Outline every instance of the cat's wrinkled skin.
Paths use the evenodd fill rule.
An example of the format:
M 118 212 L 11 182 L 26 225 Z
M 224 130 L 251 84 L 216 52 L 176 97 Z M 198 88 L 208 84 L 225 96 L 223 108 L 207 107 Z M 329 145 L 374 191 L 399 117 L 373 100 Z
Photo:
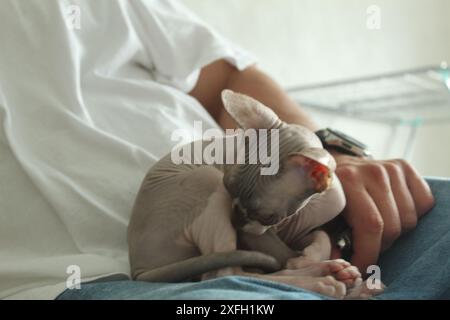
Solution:
M 341 212 L 345 204 L 345 198 L 338 179 L 334 174 L 335 160 L 323 149 L 320 141 L 313 132 L 301 126 L 288 124 L 280 120 L 270 108 L 247 96 L 225 90 L 222 95 L 225 108 L 241 128 L 267 129 L 267 144 L 270 140 L 270 130 L 279 130 L 279 170 L 276 175 L 266 176 L 260 174 L 261 164 L 208 165 L 198 164 L 173 164 L 170 154 L 158 161 L 146 175 L 136 199 L 128 230 L 128 239 L 132 279 L 163 282 L 173 282 L 193 279 L 199 276 L 203 279 L 225 275 L 246 275 L 286 283 L 338 298 L 351 297 L 364 297 L 373 293 L 364 289 L 359 271 L 344 260 L 329 260 L 331 251 L 330 239 L 325 232 L 316 229 L 332 219 Z M 241 267 L 250 267 L 265 271 L 266 273 L 243 271 Z M 203 148 L 210 142 L 201 142 Z M 237 151 L 237 142 L 234 149 L 225 152 Z M 222 139 L 236 139 L 228 136 Z

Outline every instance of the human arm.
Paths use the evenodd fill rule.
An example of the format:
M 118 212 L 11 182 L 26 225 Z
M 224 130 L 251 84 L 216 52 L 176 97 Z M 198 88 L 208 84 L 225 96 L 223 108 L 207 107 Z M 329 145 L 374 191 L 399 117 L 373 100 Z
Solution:
M 218 60 L 208 65 L 202 69 L 199 80 L 194 88 L 189 94 L 193 96 L 201 103 L 222 128 L 236 128 L 237 126 L 233 119 L 228 115 L 223 106 L 220 93 L 224 89 L 230 89 L 234 91 L 248 95 L 260 101 L 274 110 L 277 115 L 283 120 L 287 122 L 300 124 L 314 131 L 319 128 L 313 121 L 285 92 L 277 83 L 266 74 L 258 69 L 255 65 L 240 71 L 224 60 Z

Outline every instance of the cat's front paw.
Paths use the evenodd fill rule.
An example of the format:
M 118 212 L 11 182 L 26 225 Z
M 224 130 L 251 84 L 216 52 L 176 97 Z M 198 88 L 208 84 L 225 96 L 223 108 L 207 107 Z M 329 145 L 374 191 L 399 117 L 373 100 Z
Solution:
M 379 286 L 369 285 L 367 281 L 361 281 L 361 282 L 357 284 L 352 288 L 348 290 L 345 299 L 368 299 L 376 295 L 380 294 L 384 291 L 386 287 L 383 283 L 379 282 Z
M 342 299 L 346 297 L 347 291 L 345 284 L 337 280 L 332 276 L 324 276 L 326 277 L 316 278 L 316 282 L 313 284 L 310 290 L 318 293 L 324 295 L 337 299 Z
M 347 288 L 352 288 L 362 283 L 362 276 L 357 267 L 352 265 L 348 262 L 342 259 L 336 259 L 334 260 L 324 261 L 328 263 L 330 274 L 338 280 L 346 284 Z
M 357 267 L 353 266 L 348 262 L 342 259 L 329 260 L 323 261 L 312 261 L 307 258 L 299 257 L 288 260 L 286 267 L 286 269 L 297 270 L 306 276 L 325 276 L 329 275 L 334 277 L 335 279 L 344 283 L 350 289 L 360 282 L 362 282 L 360 273 Z

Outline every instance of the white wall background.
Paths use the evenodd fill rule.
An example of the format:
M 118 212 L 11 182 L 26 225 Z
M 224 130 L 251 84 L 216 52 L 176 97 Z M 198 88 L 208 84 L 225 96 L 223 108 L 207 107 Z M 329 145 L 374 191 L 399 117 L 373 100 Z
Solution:
M 257 56 L 261 67 L 286 87 L 337 80 L 438 64 L 443 60 L 450 61 L 450 0 L 227 0 L 182 0 L 196 13 L 225 36 Z M 402 128 L 394 138 L 389 126 L 335 117 L 315 112 L 313 116 L 320 125 L 336 127 L 368 143 L 377 157 L 398 157 L 402 156 L 408 128 Z M 425 175 L 450 176 L 450 123 L 422 127 L 419 131 L 410 161 Z M 371 30 L 365 25 L 368 17 L 366 10 L 371 5 L 377 5 L 381 10 L 381 30 Z

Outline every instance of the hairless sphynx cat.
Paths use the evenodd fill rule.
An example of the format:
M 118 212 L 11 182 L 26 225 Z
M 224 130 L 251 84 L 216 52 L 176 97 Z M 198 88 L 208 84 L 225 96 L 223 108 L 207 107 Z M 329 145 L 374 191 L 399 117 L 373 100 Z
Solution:
M 269 145 L 272 138 L 271 132 L 277 129 L 279 171 L 272 175 L 261 175 L 262 163 L 248 163 L 251 147 L 245 138 L 245 163 L 235 164 L 174 164 L 170 153 L 154 165 L 146 175 L 136 199 L 128 229 L 128 239 L 132 279 L 156 282 L 174 282 L 208 278 L 227 275 L 242 275 L 282 282 L 336 298 L 366 298 L 383 290 L 369 290 L 356 267 L 342 259 L 330 260 L 331 248 L 330 236 L 319 228 L 338 215 L 345 205 L 345 199 L 340 183 L 334 173 L 336 165 L 333 158 L 322 146 L 320 141 L 313 132 L 299 125 L 288 124 L 280 120 L 272 110 L 248 96 L 224 90 L 222 94 L 222 100 L 227 111 L 242 129 L 265 129 L 266 136 L 258 139 Z M 236 136 L 227 135 L 219 139 L 233 139 L 233 147 L 225 150 L 224 155 L 241 150 Z M 200 153 L 206 146 L 206 141 L 200 141 Z M 193 157 L 198 156 L 193 146 Z

